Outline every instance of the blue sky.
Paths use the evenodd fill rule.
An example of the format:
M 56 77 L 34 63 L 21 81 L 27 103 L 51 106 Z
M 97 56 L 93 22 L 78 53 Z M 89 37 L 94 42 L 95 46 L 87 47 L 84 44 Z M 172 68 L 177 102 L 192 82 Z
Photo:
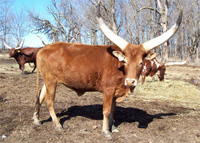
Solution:
M 51 4 L 51 0 L 14 0 L 14 4 L 13 6 L 17 9 L 15 10 L 21 11 L 21 9 L 30 9 L 30 10 L 40 14 L 43 17 L 48 17 L 47 6 L 49 6 Z M 41 41 L 36 35 L 36 34 L 28 33 L 30 34 L 26 35 L 25 34 L 24 40 L 25 38 L 24 46 L 38 47 L 43 46 L 42 42 Z M 48 43 L 52 40 L 48 40 L 46 36 L 42 34 L 37 34 L 38 35 L 43 39 L 45 43 Z

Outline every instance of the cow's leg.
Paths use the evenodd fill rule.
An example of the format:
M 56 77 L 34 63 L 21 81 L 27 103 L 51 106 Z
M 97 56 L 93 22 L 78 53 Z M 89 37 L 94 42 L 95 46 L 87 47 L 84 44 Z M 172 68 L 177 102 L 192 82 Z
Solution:
M 32 73 L 35 71 L 36 67 L 36 63 L 34 61 L 34 70 L 33 68 Z
M 40 125 L 39 115 L 41 104 L 43 103 L 46 93 L 46 87 L 44 84 L 43 87 L 40 93 L 39 97 L 37 97 L 36 102 L 34 115 L 33 116 L 34 124 L 39 125 Z
M 109 119 L 109 126 L 111 127 L 111 131 L 114 132 L 119 132 L 117 128 L 115 127 L 114 122 L 114 115 L 116 107 L 116 102 L 117 101 L 113 100 L 111 109 L 111 113 Z
M 155 81 L 156 79 L 155 75 L 152 76 L 152 81 Z
M 145 80 L 145 76 L 146 78 L 145 74 L 142 74 L 141 82 L 142 86 Z
M 45 97 L 46 104 L 50 114 L 53 122 L 55 126 L 58 131 L 63 131 L 63 129 L 57 117 L 54 109 L 54 105 L 55 91 L 57 85 L 53 83 L 49 83 L 51 84 L 45 84 L 46 86 L 46 91 L 47 93 Z
M 32 68 L 32 67 L 30 62 L 28 64 L 30 65 L 28 66 Z
M 106 138 L 107 137 L 111 137 L 111 134 L 109 130 L 109 121 L 110 115 L 112 118 L 111 111 L 113 99 L 114 94 L 115 90 L 114 88 L 106 88 L 103 92 L 103 127 L 102 132 L 105 133 Z
M 23 75 L 24 73 L 24 65 L 22 64 L 18 66 L 20 67 L 19 68 L 22 72 Z

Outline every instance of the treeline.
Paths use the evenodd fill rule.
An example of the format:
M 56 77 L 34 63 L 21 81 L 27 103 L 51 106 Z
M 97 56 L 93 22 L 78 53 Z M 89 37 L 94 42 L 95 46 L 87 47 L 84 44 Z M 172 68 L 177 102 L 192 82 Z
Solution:
M 179 13 L 183 8 L 183 20 L 180 28 L 176 34 L 172 39 L 155 50 L 161 57 L 161 61 L 168 61 L 168 59 L 179 60 L 185 60 L 189 56 L 192 62 L 199 63 L 200 45 L 199 47 L 200 37 L 200 0 L 133 0 L 101 0 L 101 12 L 106 23 L 114 32 L 133 44 L 137 44 L 142 43 L 161 34 L 172 26 L 175 22 Z M 35 33 L 44 33 L 51 39 L 53 38 L 57 41 L 62 41 L 75 43 L 96 44 L 112 44 L 102 33 L 99 29 L 96 19 L 96 7 L 99 0 L 51 0 L 51 4 L 46 7 L 49 13 L 49 17 L 45 17 L 39 13 L 29 9 L 23 10 L 17 14 L 12 6 L 12 0 L 3 0 L 0 4 L 1 13 L 0 14 L 0 20 L 1 24 L 0 33 L 1 42 L 6 41 L 10 42 L 10 38 L 17 41 L 30 32 Z M 4 49 L 4 45 L 2 43 L 2 49 Z

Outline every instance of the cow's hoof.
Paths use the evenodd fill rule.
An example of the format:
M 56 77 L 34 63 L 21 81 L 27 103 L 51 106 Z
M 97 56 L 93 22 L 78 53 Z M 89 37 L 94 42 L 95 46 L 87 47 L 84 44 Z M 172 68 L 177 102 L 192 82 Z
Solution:
M 106 138 L 111 139 L 112 139 L 112 135 L 111 132 L 107 131 L 102 131 L 102 132 Z
M 119 131 L 113 124 L 112 127 L 112 132 L 116 132 L 115 133 L 119 132 Z
M 37 119 L 35 119 L 33 118 L 34 121 L 33 122 L 35 125 L 40 126 L 41 124 L 41 122 Z
M 42 124 L 41 123 L 38 117 L 37 112 L 35 112 L 32 118 L 33 119 L 33 123 L 38 126 Z
M 62 132 L 66 132 L 65 131 L 62 126 L 58 125 L 60 126 L 56 126 L 55 130 L 56 128 L 56 131 Z

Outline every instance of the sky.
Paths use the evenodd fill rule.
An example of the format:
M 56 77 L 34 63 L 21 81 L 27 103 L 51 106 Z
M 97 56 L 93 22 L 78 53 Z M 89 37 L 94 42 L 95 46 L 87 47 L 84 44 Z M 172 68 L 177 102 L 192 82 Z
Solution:
M 14 0 L 14 4 L 13 6 L 17 9 L 15 10 L 21 11 L 21 9 L 26 9 L 24 10 L 28 9 L 32 10 L 37 13 L 39 13 L 42 17 L 45 16 L 43 17 L 48 17 L 47 6 L 51 4 L 51 0 Z M 43 39 L 46 44 L 50 43 L 52 41 L 47 39 L 47 38 L 48 37 L 43 34 L 35 34 L 30 33 L 27 35 L 25 35 L 24 40 L 24 46 L 37 47 L 39 47 L 44 46 L 41 41 L 37 36 L 38 35 Z

